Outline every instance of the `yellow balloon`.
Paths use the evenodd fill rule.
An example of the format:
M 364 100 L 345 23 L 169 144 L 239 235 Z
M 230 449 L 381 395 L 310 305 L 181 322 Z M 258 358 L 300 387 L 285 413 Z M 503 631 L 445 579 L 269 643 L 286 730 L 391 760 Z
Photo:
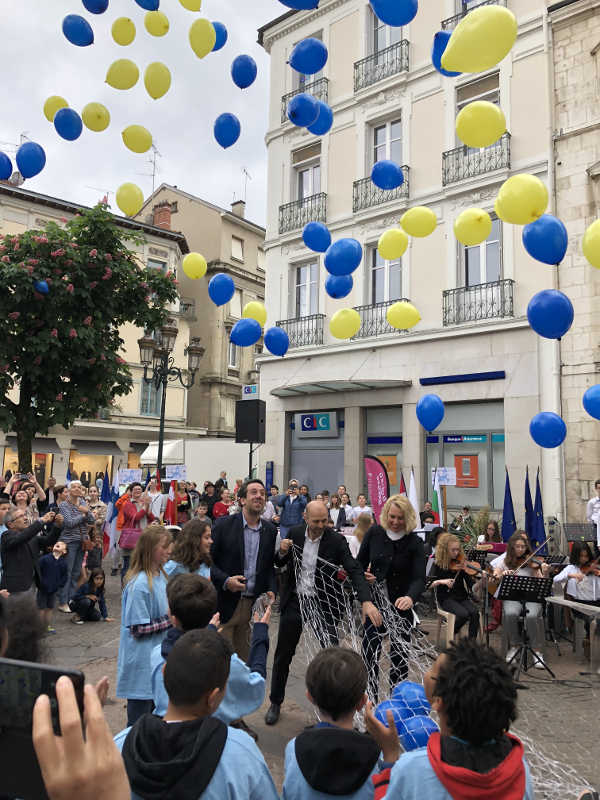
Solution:
M 415 326 L 421 319 L 419 312 L 412 303 L 405 301 L 398 301 L 388 308 L 386 316 L 388 323 L 394 328 L 400 330 L 407 330 Z
M 400 223 L 402 227 L 409 235 L 421 238 L 430 235 L 435 229 L 437 225 L 437 218 L 434 212 L 428 208 L 423 206 L 418 206 L 412 208 L 405 212 L 401 218 Z
M 493 103 L 486 101 L 475 101 L 464 107 L 456 117 L 456 129 L 459 139 L 468 146 L 476 148 L 486 147 L 495 143 L 506 130 L 506 119 L 500 107 Z
M 136 28 L 134 23 L 130 18 L 124 17 L 120 17 L 113 23 L 111 31 L 113 39 L 118 45 L 125 46 L 129 45 L 134 41 L 136 34 Z
M 205 258 L 200 254 L 192 251 L 185 256 L 182 263 L 183 271 L 188 278 L 195 280 L 204 277 L 207 271 L 207 263 Z
M 359 330 L 361 326 L 361 319 L 359 314 L 354 308 L 347 308 L 336 311 L 330 321 L 329 326 L 332 336 L 339 339 L 348 339 L 355 335 Z
M 108 110 L 103 104 L 96 102 L 91 102 L 84 107 L 81 114 L 82 120 L 87 128 L 95 132 L 102 132 L 110 125 L 110 114 Z
M 457 218 L 454 223 L 454 232 L 457 240 L 467 246 L 473 246 L 481 243 L 490 235 L 492 228 L 492 221 L 490 215 L 485 211 L 479 208 L 470 208 L 463 211 Z
M 133 216 L 139 212 L 143 204 L 144 200 L 142 190 L 135 184 L 128 182 L 123 184 L 117 189 L 116 196 L 116 201 L 118 206 L 123 213 L 128 216 Z
M 149 95 L 154 99 L 158 99 L 167 93 L 171 84 L 171 74 L 167 66 L 160 62 L 152 62 L 146 69 L 144 75 L 144 83 Z
M 600 220 L 596 220 L 588 227 L 584 235 L 582 245 L 583 253 L 588 262 L 594 267 L 600 269 Z
M 192 49 L 198 58 L 202 58 L 211 52 L 216 42 L 216 32 L 211 22 L 204 18 L 200 18 L 195 21 L 190 28 L 189 33 L 189 39 Z
M 49 96 L 45 102 L 43 108 L 43 113 L 49 122 L 53 122 L 56 114 L 60 109 L 68 107 L 68 102 L 63 98 L 59 96 Z
M 497 199 L 498 215 L 506 222 L 514 224 L 525 225 L 534 221 L 545 213 L 548 203 L 548 190 L 538 177 L 528 174 L 518 174 L 507 179 L 500 188 Z
M 128 59 L 118 59 L 109 67 L 106 78 L 106 82 L 114 88 L 121 90 L 127 90 L 135 86 L 139 78 L 139 70 L 136 64 L 132 61 Z
M 267 319 L 267 311 L 263 303 L 256 301 L 252 301 L 247 303 L 244 307 L 242 315 L 243 318 L 249 318 L 258 321 L 262 328 L 265 324 Z
M 168 32 L 170 27 L 168 18 L 162 11 L 157 10 L 147 12 L 145 16 L 144 23 L 147 31 L 152 35 L 158 37 L 164 36 Z
M 516 40 L 518 27 L 515 15 L 504 6 L 496 5 L 480 6 L 467 13 L 454 30 L 441 60 L 441 66 L 447 71 L 478 72 L 490 69 L 500 62 L 510 51 Z
M 499 197 L 496 197 L 496 199 L 494 203 L 494 212 L 498 218 L 505 222 L 509 222 L 508 221 L 505 217 L 500 205 L 499 201 Z
M 145 153 L 151 148 L 153 140 L 150 132 L 144 127 L 140 125 L 130 125 L 122 131 L 122 139 L 127 148 L 136 153 Z
M 182 6 L 188 10 L 198 12 L 196 11 L 200 11 L 201 5 L 201 0 L 179 0 Z
M 401 258 L 408 246 L 408 237 L 404 231 L 399 228 L 394 228 L 386 231 L 379 238 L 377 248 L 380 256 L 386 260 L 395 260 Z

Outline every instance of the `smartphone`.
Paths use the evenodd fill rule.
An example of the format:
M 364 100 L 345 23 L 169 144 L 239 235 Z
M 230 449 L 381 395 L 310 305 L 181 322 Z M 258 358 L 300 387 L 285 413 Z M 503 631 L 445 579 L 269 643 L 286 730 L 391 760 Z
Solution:
M 17 797 L 23 800 L 46 800 L 47 796 L 32 741 L 32 716 L 34 703 L 39 695 L 47 694 L 50 699 L 52 721 L 55 733 L 60 735 L 58 708 L 55 689 L 58 678 L 64 674 L 72 680 L 81 717 L 83 718 L 83 704 L 84 674 L 78 670 L 64 669 L 50 665 L 0 658 L 0 796 Z

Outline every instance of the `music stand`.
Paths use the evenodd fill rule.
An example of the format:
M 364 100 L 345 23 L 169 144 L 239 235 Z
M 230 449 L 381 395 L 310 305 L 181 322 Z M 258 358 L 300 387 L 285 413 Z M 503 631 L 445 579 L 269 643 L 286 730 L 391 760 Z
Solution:
M 474 549 L 470 549 L 466 551 L 466 559 L 469 561 L 477 561 L 483 569 L 487 566 L 488 551 Z
M 528 671 L 528 655 L 532 655 L 534 664 L 539 662 L 554 680 L 555 675 L 543 660 L 539 658 L 529 643 L 525 621 L 527 613 L 526 603 L 531 602 L 543 604 L 545 597 L 552 595 L 553 581 L 549 578 L 536 578 L 528 576 L 510 575 L 505 575 L 500 584 L 498 596 L 500 600 L 510 600 L 522 603 L 523 619 L 523 624 L 521 642 L 509 663 L 517 666 L 515 676 L 515 681 L 519 678 L 521 671 Z

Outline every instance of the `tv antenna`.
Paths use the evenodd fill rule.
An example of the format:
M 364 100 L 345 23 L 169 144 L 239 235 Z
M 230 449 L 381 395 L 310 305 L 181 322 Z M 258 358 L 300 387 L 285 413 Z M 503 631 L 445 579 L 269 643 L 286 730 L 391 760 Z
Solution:
M 151 169 L 151 172 L 146 172 L 136 173 L 139 175 L 152 178 L 152 194 L 155 190 L 156 177 L 160 170 L 157 161 L 158 158 L 162 158 L 162 154 L 158 150 L 156 146 L 153 143 L 151 147 L 152 153 L 148 157 L 146 162 Z
M 247 186 L 248 180 L 252 181 L 252 177 L 247 170 L 245 166 L 242 169 L 242 173 L 244 177 L 244 195 L 243 199 L 245 204 L 247 197 Z

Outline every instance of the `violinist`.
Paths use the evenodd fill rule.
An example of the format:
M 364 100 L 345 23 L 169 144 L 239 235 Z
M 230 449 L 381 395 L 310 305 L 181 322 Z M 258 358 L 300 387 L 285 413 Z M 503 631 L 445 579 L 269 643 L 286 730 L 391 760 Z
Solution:
M 434 564 L 429 577 L 435 578 L 430 586 L 435 589 L 438 606 L 443 610 L 456 615 L 455 631 L 459 632 L 468 621 L 469 627 L 469 638 L 476 638 L 479 631 L 479 611 L 470 598 L 474 578 L 470 573 L 477 573 L 481 571 L 478 563 L 467 562 L 459 539 L 454 534 L 444 533 L 439 537 L 436 547 Z
M 532 554 L 533 550 L 525 531 L 516 531 L 508 540 L 506 552 L 491 562 L 495 577 L 500 579 L 506 574 L 513 574 L 524 576 L 542 578 L 548 574 L 548 566 L 542 562 L 541 557 L 528 560 Z M 520 639 L 518 622 L 522 611 L 522 602 L 505 599 L 502 604 L 503 608 L 503 623 L 505 627 L 509 644 L 506 660 L 511 662 L 516 653 Z M 539 669 L 544 669 L 542 654 L 539 650 L 540 640 L 538 629 L 538 619 L 542 614 L 542 603 L 528 602 L 525 605 L 526 609 L 525 624 L 530 646 L 534 649 L 537 657 L 534 666 Z
M 554 578 L 554 584 L 562 584 L 567 583 L 565 595 L 565 599 L 589 605 L 600 606 L 600 568 L 597 560 L 593 561 L 592 552 L 587 542 L 577 541 L 573 543 L 570 558 L 570 563 L 558 574 Z M 589 619 L 579 612 L 573 610 L 575 617 L 584 617 L 587 636 L 589 637 L 590 624 Z M 596 632 L 600 635 L 598 628 Z

